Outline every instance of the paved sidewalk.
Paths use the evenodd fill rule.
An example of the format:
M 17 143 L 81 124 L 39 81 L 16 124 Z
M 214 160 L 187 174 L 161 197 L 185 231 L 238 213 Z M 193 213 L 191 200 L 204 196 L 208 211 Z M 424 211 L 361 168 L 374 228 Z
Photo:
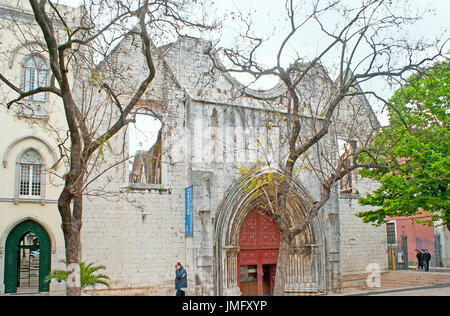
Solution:
M 380 287 L 374 288 L 367 287 L 353 290 L 353 292 L 348 291 L 341 294 L 338 296 L 394 296 L 398 295 L 405 296 L 431 296 L 435 295 L 444 296 L 450 296 L 450 274 L 448 269 L 435 269 L 434 271 L 426 272 L 423 270 L 411 269 L 409 270 L 403 270 L 383 272 L 380 277 Z
M 361 296 L 450 296 L 450 284 L 439 284 L 439 285 L 419 287 L 399 289 L 395 289 L 391 290 L 376 292 L 358 295 Z

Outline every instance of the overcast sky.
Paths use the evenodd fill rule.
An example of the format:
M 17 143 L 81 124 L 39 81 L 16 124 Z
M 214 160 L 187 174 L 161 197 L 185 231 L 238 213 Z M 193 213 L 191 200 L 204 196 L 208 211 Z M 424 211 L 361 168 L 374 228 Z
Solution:
M 268 42 L 258 57 L 268 65 L 273 65 L 275 54 L 279 45 L 276 40 L 284 38 L 289 31 L 289 25 L 286 20 L 286 12 L 284 8 L 285 0 L 207 0 L 210 16 L 218 16 L 223 18 L 224 28 L 221 33 L 221 46 L 231 46 L 235 41 L 237 31 L 242 30 L 237 22 L 237 11 L 243 13 L 246 21 L 252 21 L 256 27 L 256 35 L 266 37 L 272 36 L 274 42 Z M 441 37 L 446 32 L 448 38 L 450 23 L 450 0 L 393 0 L 392 9 L 403 15 L 407 10 L 408 14 L 425 13 L 424 18 L 411 28 L 407 35 L 412 39 L 434 40 Z M 292 56 L 287 56 L 286 60 L 293 60 L 295 53 L 314 56 L 323 44 L 322 36 L 312 29 L 306 28 L 304 32 L 290 43 Z M 366 89 L 372 89 L 380 93 L 383 97 L 388 98 L 392 95 L 393 90 L 388 88 L 383 81 L 377 80 L 369 87 L 362 87 Z M 372 104 L 383 126 L 387 123 L 386 114 L 382 112 L 383 108 L 380 104 Z M 274 80 L 267 79 L 257 83 L 254 88 L 268 88 L 274 85 Z M 75 5 L 78 0 L 60 0 L 60 3 Z M 344 0 L 350 3 L 358 5 L 363 0 Z M 377 103 L 372 99 L 370 103 Z
M 290 30 L 284 7 L 285 0 L 229 0 L 227 1 L 213 1 L 217 15 L 226 10 L 233 12 L 249 12 L 248 20 L 252 19 L 259 29 L 259 34 L 271 34 L 274 40 L 265 46 L 259 57 L 270 65 L 274 65 L 275 55 L 281 40 L 285 38 Z M 391 9 L 398 14 L 423 15 L 423 19 L 412 26 L 402 35 L 409 37 L 412 41 L 422 39 L 428 41 L 449 38 L 448 31 L 450 27 L 450 0 L 416 0 L 404 1 L 394 0 Z M 325 37 L 317 28 L 317 24 L 311 27 L 307 25 L 301 35 L 290 41 L 291 55 L 287 60 L 293 61 L 296 53 L 306 56 L 310 56 L 309 61 L 320 52 L 320 45 L 325 45 Z M 384 80 L 374 80 L 369 84 L 362 85 L 364 90 L 372 90 L 387 100 L 392 94 L 394 89 L 389 88 Z M 234 39 L 232 35 L 238 25 L 231 19 L 224 23 L 225 29 L 223 33 L 223 46 L 231 45 Z M 387 125 L 387 117 L 383 104 L 372 98 L 368 97 L 382 125 Z M 263 88 L 275 84 L 268 79 L 256 84 L 255 88 Z M 353 4 L 358 5 L 363 1 L 357 0 L 344 0 Z M 331 26 L 338 22 L 330 20 L 326 22 Z M 329 54 L 329 58 L 335 57 Z

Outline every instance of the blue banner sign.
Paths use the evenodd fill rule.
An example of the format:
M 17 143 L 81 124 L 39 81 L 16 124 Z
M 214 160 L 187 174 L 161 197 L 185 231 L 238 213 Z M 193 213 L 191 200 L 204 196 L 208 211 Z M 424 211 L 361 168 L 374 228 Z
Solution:
M 192 219 L 193 209 L 192 204 L 193 186 L 188 186 L 190 187 L 185 188 L 185 218 L 186 228 L 185 235 L 187 236 L 191 236 L 193 235 L 192 224 Z

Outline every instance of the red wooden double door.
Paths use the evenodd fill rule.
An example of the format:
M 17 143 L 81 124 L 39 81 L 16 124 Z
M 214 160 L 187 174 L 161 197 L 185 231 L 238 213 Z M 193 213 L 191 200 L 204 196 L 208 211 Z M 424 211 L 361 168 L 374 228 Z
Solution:
M 277 227 L 268 214 L 260 210 L 255 210 L 248 215 L 241 228 L 239 238 L 239 243 L 240 251 L 238 255 L 238 282 L 242 295 L 247 296 L 254 296 L 273 295 L 273 291 L 275 280 L 276 265 L 278 257 L 278 252 L 280 240 Z

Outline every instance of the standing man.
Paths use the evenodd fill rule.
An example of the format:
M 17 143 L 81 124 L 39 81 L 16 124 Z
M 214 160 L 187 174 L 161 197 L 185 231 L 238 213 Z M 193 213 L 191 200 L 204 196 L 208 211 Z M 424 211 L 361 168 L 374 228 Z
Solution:
M 431 259 L 431 255 L 428 250 L 429 249 L 426 249 L 424 254 L 423 257 L 424 255 L 424 260 L 425 270 L 428 271 L 429 271 L 429 264 Z
M 175 265 L 176 271 L 175 282 L 176 296 L 185 296 L 185 291 L 187 287 L 187 273 L 183 266 L 182 266 L 180 262 L 177 262 Z
M 418 249 L 416 249 L 417 254 L 416 257 L 418 261 L 418 269 L 422 269 L 423 267 L 423 262 L 424 254 Z

